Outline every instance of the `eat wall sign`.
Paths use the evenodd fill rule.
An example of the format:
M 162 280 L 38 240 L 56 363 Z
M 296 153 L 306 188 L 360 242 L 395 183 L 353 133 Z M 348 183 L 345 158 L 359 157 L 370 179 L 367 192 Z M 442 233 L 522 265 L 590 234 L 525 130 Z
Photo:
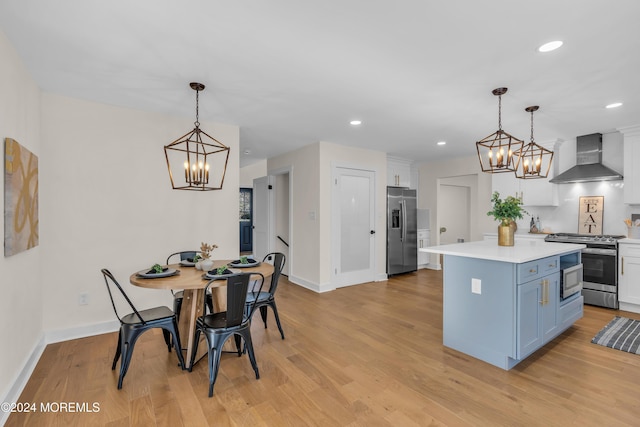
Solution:
M 578 233 L 582 234 L 601 235 L 603 234 L 603 220 L 604 200 L 604 196 L 588 196 L 588 197 L 579 197 L 579 226 Z

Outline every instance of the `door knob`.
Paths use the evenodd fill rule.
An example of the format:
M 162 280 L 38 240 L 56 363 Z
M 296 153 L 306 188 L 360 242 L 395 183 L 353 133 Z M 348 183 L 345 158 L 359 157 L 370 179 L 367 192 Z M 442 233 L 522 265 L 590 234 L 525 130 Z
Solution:
M 375 230 L 370 230 L 370 234 L 372 235 L 375 234 Z

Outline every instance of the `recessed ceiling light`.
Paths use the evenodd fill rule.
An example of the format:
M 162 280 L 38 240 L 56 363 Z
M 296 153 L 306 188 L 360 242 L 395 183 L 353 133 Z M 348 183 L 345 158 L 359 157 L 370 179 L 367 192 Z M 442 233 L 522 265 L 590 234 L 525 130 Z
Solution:
M 354 120 L 350 121 L 350 124 L 354 126 L 361 125 L 362 123 L 362 121 L 360 120 Z
M 441 146 L 446 145 L 446 141 L 441 141 L 437 142 L 437 145 Z
M 557 49 L 563 45 L 563 41 L 553 41 L 544 44 L 538 48 L 539 53 L 540 52 L 549 52 Z
M 619 107 L 623 105 L 621 102 L 615 102 L 617 103 L 612 103 L 606 106 L 605 108 L 610 109 Z

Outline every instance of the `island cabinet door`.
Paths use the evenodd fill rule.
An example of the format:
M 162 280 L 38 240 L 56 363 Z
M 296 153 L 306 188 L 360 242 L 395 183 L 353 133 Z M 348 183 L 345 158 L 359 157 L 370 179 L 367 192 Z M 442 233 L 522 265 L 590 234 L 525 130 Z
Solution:
M 542 321 L 543 345 L 552 339 L 557 335 L 560 322 L 558 321 L 559 315 L 558 308 L 560 296 L 560 274 L 556 273 L 543 278 L 542 281 L 544 302 L 541 306 L 542 314 Z
M 540 347 L 543 343 L 542 322 L 541 318 L 542 314 L 541 305 L 543 289 L 540 280 L 535 280 L 518 286 L 517 295 L 517 300 L 516 359 L 522 359 Z
M 519 285 L 518 284 L 517 299 L 517 358 L 522 359 L 536 350 L 557 335 L 558 323 L 559 277 L 559 272 Z

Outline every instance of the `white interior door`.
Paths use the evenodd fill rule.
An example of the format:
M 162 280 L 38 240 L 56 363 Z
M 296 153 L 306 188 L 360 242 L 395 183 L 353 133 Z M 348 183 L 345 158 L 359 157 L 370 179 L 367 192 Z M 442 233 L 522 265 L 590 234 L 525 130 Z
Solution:
M 336 287 L 341 287 L 375 280 L 375 172 L 371 171 L 337 167 L 333 167 L 332 214 L 332 258 L 334 283 Z
M 443 227 L 447 230 L 440 233 L 440 244 L 444 244 L 457 243 L 461 238 L 466 242 L 470 240 L 470 188 L 465 186 L 445 185 L 441 183 L 440 188 L 439 209 L 440 223 L 441 231 Z
M 269 186 L 271 181 L 269 176 L 253 179 L 254 212 L 253 223 L 253 254 L 255 259 L 262 260 L 265 255 L 270 252 L 270 228 L 271 198 Z

